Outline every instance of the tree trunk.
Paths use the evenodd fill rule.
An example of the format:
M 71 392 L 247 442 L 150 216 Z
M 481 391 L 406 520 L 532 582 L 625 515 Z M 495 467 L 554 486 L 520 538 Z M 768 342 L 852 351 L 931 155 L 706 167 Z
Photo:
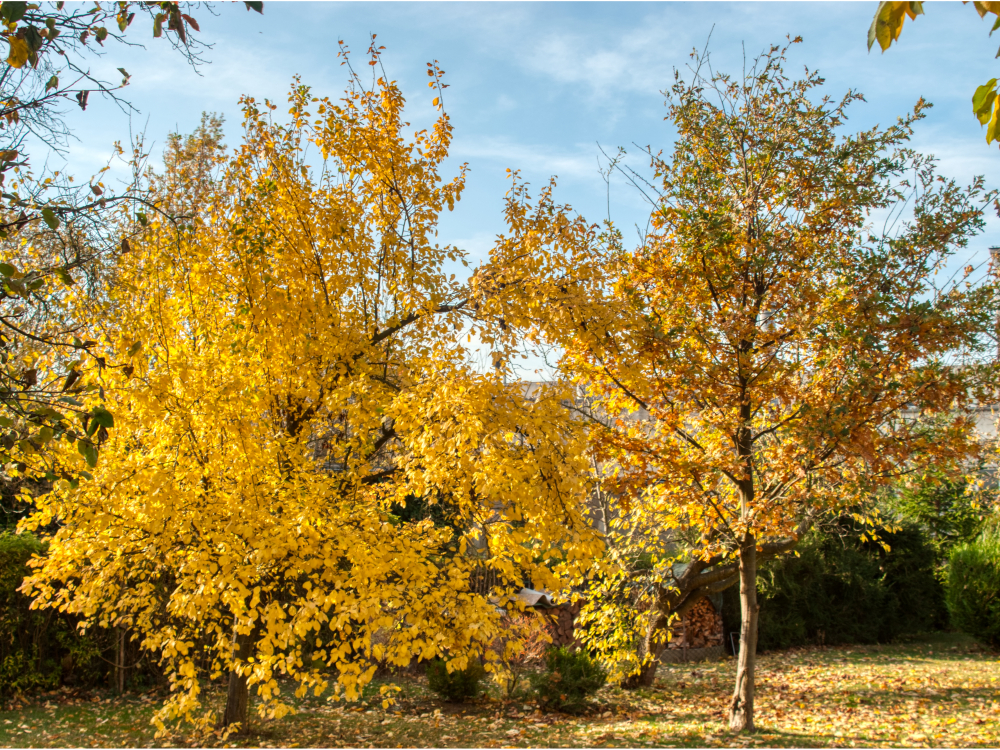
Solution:
M 650 656 L 650 660 L 645 663 L 639 673 L 631 675 L 621 682 L 621 686 L 625 689 L 634 689 L 642 687 L 651 687 L 654 683 L 660 657 L 667 644 L 665 636 L 665 629 L 669 621 L 669 617 L 662 614 L 657 614 L 649 626 L 645 637 L 639 645 L 639 658 Z
M 735 690 L 732 699 L 729 718 L 731 730 L 741 732 L 754 732 L 754 693 L 755 667 L 759 606 L 757 601 L 756 582 L 757 551 L 755 538 L 749 532 L 745 537 L 740 553 L 741 635 Z
M 651 661 L 644 665 L 640 673 L 634 677 L 636 683 L 633 687 L 652 687 L 654 683 L 662 652 L 665 648 L 665 644 L 658 644 L 650 651 Z
M 126 653 L 126 645 L 125 630 L 120 627 L 114 627 L 115 643 L 115 661 L 114 680 L 116 689 L 119 694 L 123 694 L 125 689 Z
M 248 682 L 249 674 L 238 674 L 235 667 L 245 667 L 252 653 L 257 631 L 255 627 L 249 634 L 243 634 L 234 631 L 235 641 L 233 656 L 234 664 L 230 671 L 226 704 L 223 717 L 220 726 L 225 729 L 238 724 L 237 734 L 247 734 L 249 730 L 250 699 Z

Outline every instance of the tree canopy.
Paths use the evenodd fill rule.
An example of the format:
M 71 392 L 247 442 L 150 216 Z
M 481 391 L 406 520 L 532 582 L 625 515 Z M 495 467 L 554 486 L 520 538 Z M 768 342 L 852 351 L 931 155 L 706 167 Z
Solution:
M 93 439 L 98 428 L 111 429 L 113 419 L 105 407 L 84 410 L 80 395 L 99 391 L 99 370 L 122 363 L 96 354 L 72 298 L 98 294 L 115 252 L 128 252 L 130 238 L 160 207 L 143 193 L 139 181 L 145 156 L 140 140 L 133 144 L 130 154 L 119 144 L 108 143 L 109 165 L 82 181 L 48 166 L 48 157 L 62 152 L 73 138 L 66 121 L 66 106 L 85 110 L 92 94 L 107 97 L 126 112 L 134 111 L 125 92 L 132 76 L 122 67 L 120 80 L 108 81 L 92 73 L 90 65 L 99 56 L 125 46 L 136 46 L 137 29 L 147 21 L 150 38 L 162 38 L 193 66 L 205 62 L 202 53 L 210 46 L 198 40 L 194 6 L 184 2 L 122 2 L 100 4 L 3 2 L 0 6 L 0 38 L 8 45 L 7 59 L 0 64 L 0 217 L 0 381 L 0 461 L 12 467 L 13 475 L 50 480 L 79 477 L 66 463 L 59 464 L 49 446 L 52 440 L 84 438 L 79 444 L 93 465 L 96 461 L 100 439 Z M 109 167 L 116 162 L 134 179 L 118 189 L 106 179 Z M 94 430 L 80 429 L 78 419 L 94 425 Z M 245 7 L 262 12 L 262 3 L 252 2 Z
M 380 665 L 446 656 L 453 669 L 489 652 L 502 610 L 518 607 L 514 594 L 527 582 L 558 590 L 600 546 L 582 514 L 587 482 L 583 433 L 563 404 L 568 392 L 556 386 L 526 396 L 501 364 L 485 375 L 473 369 L 459 333 L 468 325 L 484 336 L 491 326 L 475 313 L 486 301 L 482 290 L 456 280 L 448 265 L 466 262 L 463 250 L 435 242 L 438 216 L 456 205 L 464 186 L 464 167 L 449 181 L 439 174 L 452 137 L 447 115 L 408 138 L 400 88 L 381 76 L 367 89 L 356 75 L 342 100 L 319 99 L 297 81 L 289 97 L 289 123 L 273 121 L 274 104 L 244 98 L 245 134 L 236 154 L 225 156 L 210 122 L 191 139 L 174 139 L 154 189 L 189 204 L 192 219 L 179 227 L 156 217 L 119 260 L 108 300 L 99 300 L 95 350 L 132 363 L 102 378 L 103 393 L 116 421 L 90 483 L 60 482 L 40 503 L 34 526 L 60 520 L 47 556 L 28 585 L 42 603 L 80 613 L 93 623 L 127 627 L 164 660 L 176 692 L 159 719 L 177 716 L 212 722 L 199 698 L 203 679 L 230 671 L 230 695 L 223 724 L 247 726 L 247 688 L 259 691 L 261 713 L 282 714 L 280 674 L 320 693 L 332 679 L 339 694 L 355 698 Z
M 605 284 L 597 287 L 603 304 L 577 309 L 546 330 L 565 347 L 564 369 L 593 400 L 591 437 L 603 472 L 602 487 L 621 507 L 618 536 L 629 546 L 620 559 L 643 562 L 620 578 L 621 602 L 638 592 L 652 619 L 632 618 L 631 625 L 667 626 L 679 592 L 688 593 L 740 573 L 744 614 L 739 670 L 731 714 L 733 729 L 753 728 L 753 659 L 756 635 L 755 571 L 757 555 L 791 549 L 805 528 L 827 512 L 853 512 L 877 526 L 877 511 L 867 502 L 873 489 L 904 472 L 915 454 L 954 472 L 983 450 L 973 431 L 972 409 L 997 397 L 994 333 L 996 285 L 968 275 L 935 287 L 936 276 L 983 226 L 983 212 L 996 196 L 978 179 L 965 188 L 937 175 L 933 158 L 917 154 L 906 145 L 926 103 L 892 126 L 842 134 L 848 106 L 860 97 L 853 91 L 837 101 L 813 98 L 823 79 L 814 71 L 795 81 L 784 73 L 785 48 L 772 47 L 741 78 L 706 72 L 702 58 L 690 83 L 679 78 L 670 92 L 668 116 L 679 132 L 670 158 L 650 152 L 656 179 L 651 231 L 637 250 L 607 252 Z M 678 590 L 678 553 L 692 587 Z

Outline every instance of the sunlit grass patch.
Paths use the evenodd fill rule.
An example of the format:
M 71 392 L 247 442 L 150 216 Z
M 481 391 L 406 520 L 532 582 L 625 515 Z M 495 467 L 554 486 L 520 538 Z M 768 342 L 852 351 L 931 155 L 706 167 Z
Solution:
M 735 736 L 726 731 L 724 718 L 734 671 L 733 662 L 663 665 L 653 689 L 629 692 L 611 685 L 600 692 L 587 714 L 576 716 L 541 712 L 531 701 L 502 702 L 491 696 L 469 704 L 445 704 L 430 693 L 422 677 L 399 677 L 400 700 L 386 711 L 376 698 L 379 686 L 371 685 L 362 704 L 344 705 L 313 696 L 296 702 L 297 714 L 275 721 L 254 720 L 250 736 L 225 743 L 248 746 L 353 747 L 828 747 L 997 746 L 1000 742 L 1000 655 L 984 650 L 964 636 L 942 634 L 886 646 L 803 649 L 761 655 L 758 668 L 757 735 Z M 82 695 L 64 691 L 41 696 L 30 704 L 0 712 L 0 745 L 31 747 L 81 746 L 88 747 L 223 745 L 219 736 L 193 737 L 181 727 L 165 738 L 156 739 L 148 720 L 163 696 L 155 693 L 117 698 L 105 693 Z M 221 688 L 213 697 L 222 701 Z

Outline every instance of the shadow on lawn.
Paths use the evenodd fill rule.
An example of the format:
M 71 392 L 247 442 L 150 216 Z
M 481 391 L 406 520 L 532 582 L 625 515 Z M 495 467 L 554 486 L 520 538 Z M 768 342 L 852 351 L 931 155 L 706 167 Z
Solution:
M 362 699 L 372 705 L 330 703 L 325 696 L 292 700 L 300 713 L 275 721 L 252 720 L 250 735 L 227 742 L 241 746 L 392 747 L 561 746 L 640 747 L 675 745 L 687 747 L 724 746 L 825 747 L 851 743 L 884 746 L 917 737 L 924 717 L 940 725 L 954 715 L 970 726 L 990 705 L 983 736 L 1000 736 L 995 729 L 1000 713 L 996 684 L 988 682 L 997 656 L 961 636 L 945 634 L 890 645 L 817 648 L 761 655 L 758 672 L 758 733 L 750 738 L 726 731 L 725 710 L 732 687 L 734 660 L 698 664 L 664 665 L 654 688 L 627 693 L 611 685 L 600 693 L 594 706 L 584 715 L 543 714 L 525 700 L 506 702 L 486 699 L 466 704 L 443 703 L 430 693 L 422 678 L 401 674 L 368 686 Z M 156 739 L 148 719 L 166 695 L 162 692 L 118 698 L 103 690 L 88 696 L 64 692 L 37 696 L 33 704 L 0 713 L 0 746 L 206 746 L 223 744 L 217 735 L 196 738 L 179 726 L 167 737 Z M 984 745 L 977 728 L 961 734 L 943 727 L 940 744 L 959 746 Z M 402 688 L 395 706 L 383 711 L 377 689 L 388 681 Z M 204 695 L 208 702 L 222 704 L 222 688 L 213 684 Z M 874 727 L 872 717 L 880 712 L 888 719 Z M 908 715 L 925 712 L 915 723 Z

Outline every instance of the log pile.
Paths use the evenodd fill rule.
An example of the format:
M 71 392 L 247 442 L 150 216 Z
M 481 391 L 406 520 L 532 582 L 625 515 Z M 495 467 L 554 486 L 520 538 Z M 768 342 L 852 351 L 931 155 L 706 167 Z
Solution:
M 682 619 L 671 627 L 671 638 L 667 648 L 701 648 L 722 645 L 724 640 L 724 635 L 722 617 L 708 598 L 703 597 L 686 613 Z
M 582 605 L 578 602 L 574 602 L 547 609 L 538 610 L 544 617 L 546 624 L 546 629 L 552 639 L 552 645 L 556 647 L 561 646 L 578 646 L 575 630 L 575 619 L 579 612 Z

